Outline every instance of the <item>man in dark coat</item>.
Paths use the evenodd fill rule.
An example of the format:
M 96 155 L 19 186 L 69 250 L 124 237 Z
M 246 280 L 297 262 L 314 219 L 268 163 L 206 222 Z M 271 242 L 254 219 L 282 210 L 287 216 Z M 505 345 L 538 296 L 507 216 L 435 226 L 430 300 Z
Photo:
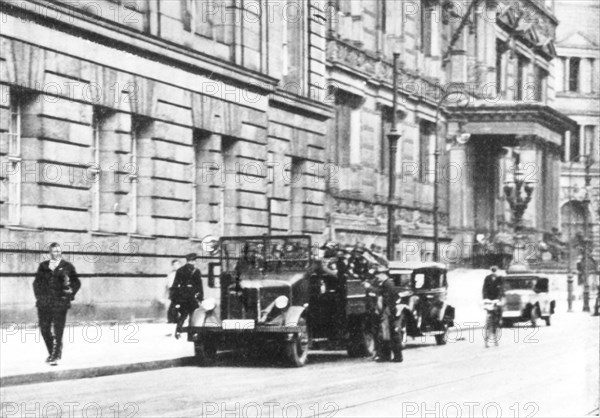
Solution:
M 396 303 L 398 298 L 398 294 L 392 278 L 387 273 L 386 268 L 380 267 L 376 275 L 376 280 L 378 291 L 378 311 L 380 315 L 379 328 L 376 347 L 377 353 L 375 360 L 380 362 L 384 361 L 403 362 L 402 347 L 402 340 L 400 319 L 397 315 Z
M 198 258 L 196 253 L 191 253 L 185 256 L 187 263 L 176 271 L 174 282 L 171 291 L 171 300 L 179 306 L 179 317 L 177 323 L 175 338 L 180 338 L 180 334 L 184 323 L 188 316 L 192 314 L 199 306 L 199 302 L 203 301 L 203 288 L 200 271 L 196 266 L 196 259 Z
M 49 250 L 51 259 L 40 263 L 33 283 L 33 287 L 38 313 L 40 330 L 50 356 L 45 361 L 55 366 L 62 356 L 62 339 L 66 320 L 67 312 L 70 307 L 71 303 L 81 286 L 79 278 L 74 266 L 61 258 L 62 252 L 58 243 L 52 243 Z
M 502 279 L 498 276 L 497 271 L 497 266 L 491 266 L 491 274 L 485 277 L 482 291 L 483 299 L 495 300 L 503 297 L 504 293 Z

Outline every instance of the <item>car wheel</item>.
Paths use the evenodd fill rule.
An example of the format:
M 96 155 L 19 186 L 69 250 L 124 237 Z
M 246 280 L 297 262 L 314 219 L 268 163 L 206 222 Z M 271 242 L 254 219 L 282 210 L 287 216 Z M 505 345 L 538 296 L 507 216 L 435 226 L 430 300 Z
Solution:
M 204 339 L 194 343 L 196 363 L 200 366 L 208 366 L 213 364 L 216 360 L 217 350 L 217 345 L 215 340 L 209 339 Z
M 398 320 L 398 330 L 399 338 L 402 349 L 406 348 L 408 339 L 407 327 L 408 319 L 406 311 L 402 311 Z
M 546 324 L 546 326 L 551 326 L 551 315 L 547 315 L 549 316 L 543 318 Z
M 442 329 L 443 333 L 435 335 L 436 344 L 439 345 L 445 345 L 447 341 L 447 335 L 448 327 L 446 323 L 442 323 Z
M 501 323 L 501 327 L 504 328 L 509 328 L 514 326 L 514 321 L 510 319 L 502 319 Z
M 295 334 L 290 341 L 286 342 L 285 348 L 285 352 L 287 359 L 291 366 L 296 367 L 301 367 L 306 364 L 310 342 L 310 338 L 306 318 L 302 315 L 298 321 L 299 332 Z
M 350 323 L 349 338 L 347 349 L 348 356 L 354 358 L 374 356 L 375 351 L 375 331 L 369 320 L 366 318 L 357 318 Z

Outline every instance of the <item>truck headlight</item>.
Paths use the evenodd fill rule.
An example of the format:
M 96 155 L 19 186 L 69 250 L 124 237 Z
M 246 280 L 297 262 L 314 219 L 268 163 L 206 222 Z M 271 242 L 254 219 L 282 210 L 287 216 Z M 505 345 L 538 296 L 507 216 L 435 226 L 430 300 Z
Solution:
M 289 301 L 288 297 L 282 295 L 282 296 L 277 297 L 275 301 L 275 307 L 281 310 L 288 306 Z
M 201 304 L 202 307 L 206 312 L 214 310 L 216 306 L 216 302 L 215 299 L 211 298 L 206 298 L 208 299 L 203 300 Z

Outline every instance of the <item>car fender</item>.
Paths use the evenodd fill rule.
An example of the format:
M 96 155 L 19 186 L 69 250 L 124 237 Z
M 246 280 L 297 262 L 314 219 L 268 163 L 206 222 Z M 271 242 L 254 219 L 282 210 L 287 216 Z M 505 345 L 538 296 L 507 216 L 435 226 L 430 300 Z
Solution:
M 190 327 L 221 327 L 221 321 L 217 314 L 215 310 L 207 311 L 200 306 L 200 307 L 194 310 L 190 319 Z
M 449 326 L 453 326 L 454 321 L 455 317 L 455 308 L 451 305 L 444 303 L 441 310 L 440 311 L 440 316 L 438 319 L 442 322 L 448 322 Z
M 284 317 L 284 325 L 288 326 L 295 326 L 298 322 L 301 315 L 303 314 L 306 309 L 304 306 L 290 306 L 286 311 Z

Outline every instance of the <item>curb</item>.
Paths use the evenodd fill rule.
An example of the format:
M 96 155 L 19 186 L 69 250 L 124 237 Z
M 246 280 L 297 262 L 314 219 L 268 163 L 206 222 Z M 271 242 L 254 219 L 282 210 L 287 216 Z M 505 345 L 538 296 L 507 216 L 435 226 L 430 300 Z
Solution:
M 74 369 L 53 371 L 0 377 L 0 387 L 23 385 L 55 381 L 79 379 L 132 373 L 187 366 L 194 364 L 194 357 L 181 357 L 181 358 L 133 363 Z

